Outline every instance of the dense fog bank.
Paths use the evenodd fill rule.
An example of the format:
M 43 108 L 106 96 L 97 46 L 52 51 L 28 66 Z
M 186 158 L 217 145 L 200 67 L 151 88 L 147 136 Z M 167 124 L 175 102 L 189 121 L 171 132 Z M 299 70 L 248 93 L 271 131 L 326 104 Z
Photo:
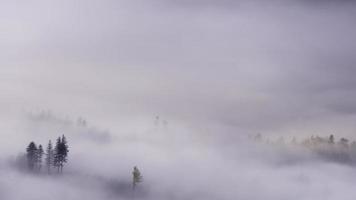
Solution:
M 61 118 L 54 114 L 49 118 L 34 118 L 23 112 L 27 121 L 25 126 L 28 131 L 23 133 L 25 138 L 49 138 L 59 129 L 57 125 L 61 125 L 61 130 L 65 130 L 70 149 L 68 162 L 65 166 L 63 174 L 54 173 L 49 175 L 44 171 L 37 173 L 32 173 L 18 167 L 15 155 L 26 152 L 24 147 L 21 152 L 12 152 L 7 159 L 2 159 L 0 171 L 1 175 L 0 188 L 2 198 L 7 199 L 76 199 L 80 198 L 89 199 L 132 199 L 132 167 L 137 165 L 141 171 L 144 178 L 137 188 L 134 199 L 235 199 L 239 198 L 248 199 L 333 199 L 337 198 L 352 199 L 354 192 L 352 185 L 356 183 L 355 165 L 347 161 L 327 159 L 317 151 L 318 143 L 332 145 L 327 143 L 329 137 L 298 138 L 297 142 L 290 140 L 257 135 L 236 138 L 230 141 L 214 140 L 210 138 L 199 140 L 195 138 L 192 130 L 174 125 L 164 125 L 152 119 L 152 124 L 142 129 L 147 130 L 136 133 L 136 137 L 113 137 L 114 133 L 105 132 L 111 139 L 107 142 L 85 139 L 80 134 L 93 134 L 89 124 L 83 127 L 68 118 L 68 123 L 63 124 L 62 120 L 52 120 Z M 335 149 L 339 139 L 335 136 Z M 21 144 L 16 144 L 25 147 L 27 143 Z M 104 132 L 98 131 L 94 134 L 101 134 Z M 349 150 L 353 148 L 350 141 Z M 315 147 L 309 146 L 314 142 Z M 30 124 L 32 128 L 28 129 Z
M 151 200 L 231 200 L 279 200 L 353 200 L 355 196 L 356 130 L 356 80 L 354 76 L 356 72 L 356 2 L 351 0 L 159 0 L 155 1 L 137 0 L 30 0 L 26 1 L 0 0 L 0 199 L 11 200 L 78 200 L 146 199 Z M 53 145 L 55 161 L 49 162 L 52 173 L 48 174 L 45 167 L 46 154 L 38 153 L 46 149 L 50 139 Z M 63 167 L 63 173 L 58 173 L 59 166 Z

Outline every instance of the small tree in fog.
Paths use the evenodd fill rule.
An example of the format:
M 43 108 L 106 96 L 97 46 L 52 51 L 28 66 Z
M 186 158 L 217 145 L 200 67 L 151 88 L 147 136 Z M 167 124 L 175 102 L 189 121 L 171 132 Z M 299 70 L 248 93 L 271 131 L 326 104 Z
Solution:
M 143 178 L 143 175 L 142 177 L 141 173 L 136 166 L 133 169 L 132 175 L 133 175 L 132 185 L 133 193 L 133 197 L 134 199 L 134 195 L 135 189 L 138 183 L 142 182 Z
M 345 138 L 341 138 L 339 141 L 339 145 L 341 145 L 343 147 L 347 148 L 348 146 L 348 144 L 349 140 Z
M 54 150 L 54 155 L 53 166 L 57 168 L 57 172 L 59 173 L 60 167 L 60 158 L 59 147 L 61 144 L 61 139 L 59 136 L 56 141 L 56 144 Z
M 47 147 L 46 150 L 46 156 L 45 161 L 48 173 L 49 174 L 52 172 L 50 171 L 53 164 L 54 156 L 54 154 L 52 144 L 50 139 Z
M 66 138 L 63 134 L 62 137 L 62 148 L 61 146 L 62 153 L 61 172 L 62 172 L 63 167 L 64 163 L 67 163 L 67 160 L 69 149 Z
M 34 142 L 30 142 L 30 143 L 26 149 L 26 154 L 28 166 L 29 170 L 33 171 L 35 167 L 38 159 L 37 156 L 38 155 L 37 152 L 38 150 L 36 144 Z
M 335 142 L 334 135 L 330 135 L 329 138 L 328 143 L 330 144 L 334 144 Z
M 43 147 L 42 149 L 42 145 L 39 145 L 38 149 L 37 150 L 37 154 L 36 158 L 37 158 L 36 162 L 38 170 L 39 171 L 41 171 L 42 163 L 42 159 L 44 152 Z
M 54 160 L 54 166 L 58 168 L 57 169 L 58 173 L 63 171 L 63 167 L 64 165 L 67 161 L 68 151 L 69 153 L 67 141 L 64 135 L 62 135 L 62 138 L 60 137 L 59 136 L 56 142 Z

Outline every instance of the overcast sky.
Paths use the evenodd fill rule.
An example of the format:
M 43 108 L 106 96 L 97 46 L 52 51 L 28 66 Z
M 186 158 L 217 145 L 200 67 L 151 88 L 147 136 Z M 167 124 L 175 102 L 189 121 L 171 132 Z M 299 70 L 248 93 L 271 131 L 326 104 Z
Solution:
M 153 118 L 157 115 L 163 116 L 170 121 L 193 124 L 208 128 L 219 127 L 232 134 L 260 133 L 273 134 L 331 134 L 350 135 L 356 131 L 356 65 L 356 4 L 350 0 L 275 0 L 271 1 L 205 0 L 157 0 L 151 1 L 135 0 L 21 1 L 0 0 L 0 106 L 2 119 L 20 110 L 49 109 L 62 115 L 77 116 L 82 115 L 109 129 L 121 118 Z

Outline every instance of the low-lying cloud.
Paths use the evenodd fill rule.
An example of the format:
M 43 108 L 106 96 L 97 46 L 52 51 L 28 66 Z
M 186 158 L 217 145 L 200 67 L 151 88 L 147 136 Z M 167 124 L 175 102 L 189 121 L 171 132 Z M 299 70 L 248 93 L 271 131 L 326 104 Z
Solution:
M 303 138 L 317 137 L 326 138 L 333 133 L 338 138 L 354 139 L 356 112 L 355 96 L 356 30 L 354 21 L 356 5 L 353 1 L 294 0 L 265 2 L 259 1 L 206 0 L 182 1 L 107 0 L 101 1 L 30 1 L 24 2 L 0 0 L 0 136 L 4 138 L 0 142 L 0 199 L 16 200 L 25 199 L 131 199 L 131 170 L 136 164 L 143 173 L 144 181 L 138 186 L 137 199 L 311 199 L 352 199 L 355 195 L 352 187 L 355 183 L 354 163 L 352 159 L 347 162 L 331 158 L 326 153 L 289 145 L 291 138 L 296 137 L 300 143 Z M 34 175 L 16 167 L 30 140 L 43 145 L 63 134 L 67 136 L 70 146 L 69 161 L 62 176 Z M 247 139 L 259 133 L 269 142 L 257 142 Z M 281 135 L 288 145 L 274 144 Z

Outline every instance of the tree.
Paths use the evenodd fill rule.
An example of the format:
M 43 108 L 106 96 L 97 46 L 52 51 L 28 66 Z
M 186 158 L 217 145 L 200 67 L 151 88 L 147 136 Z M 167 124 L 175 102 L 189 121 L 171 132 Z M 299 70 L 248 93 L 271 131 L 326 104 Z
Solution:
M 46 156 L 45 161 L 48 173 L 49 175 L 51 172 L 51 168 L 53 164 L 54 158 L 54 154 L 52 144 L 50 139 L 46 149 Z
M 54 166 L 57 167 L 57 171 L 62 173 L 64 164 L 65 163 L 67 162 L 67 158 L 69 150 L 68 151 L 68 146 L 67 141 L 64 135 L 62 135 L 62 138 L 60 137 L 57 138 L 57 140 L 55 148 L 54 162 Z
M 330 144 L 334 144 L 335 142 L 334 135 L 330 135 L 329 138 L 328 143 Z
M 36 158 L 37 158 L 36 162 L 38 169 L 38 171 L 41 171 L 42 163 L 42 159 L 44 152 L 43 147 L 42 149 L 42 145 L 39 145 L 38 150 L 37 148 L 37 153 Z
M 66 138 L 63 134 L 62 136 L 62 153 L 63 157 L 62 159 L 62 163 L 67 163 L 67 160 L 69 149 Z M 63 165 L 62 166 L 63 168 Z
M 343 147 L 347 148 L 348 146 L 348 144 L 349 140 L 345 138 L 341 138 L 339 142 L 339 144 Z
M 134 166 L 132 174 L 133 176 L 132 189 L 133 187 L 133 197 L 134 199 L 134 195 L 135 189 L 138 183 L 142 182 L 143 178 L 143 177 L 140 172 L 136 166 Z
M 57 167 L 57 171 L 59 174 L 60 166 L 60 159 L 61 161 L 59 149 L 61 144 L 61 139 L 59 136 L 56 141 L 56 143 L 54 151 L 54 157 L 53 166 L 56 167 Z
M 28 166 L 29 170 L 33 171 L 36 165 L 37 160 L 38 160 L 37 156 L 37 152 L 38 150 L 36 144 L 34 142 L 30 142 L 30 143 L 26 149 L 26 154 Z
M 77 119 L 77 125 L 79 126 L 86 127 L 87 125 L 87 124 L 86 120 L 80 117 Z

